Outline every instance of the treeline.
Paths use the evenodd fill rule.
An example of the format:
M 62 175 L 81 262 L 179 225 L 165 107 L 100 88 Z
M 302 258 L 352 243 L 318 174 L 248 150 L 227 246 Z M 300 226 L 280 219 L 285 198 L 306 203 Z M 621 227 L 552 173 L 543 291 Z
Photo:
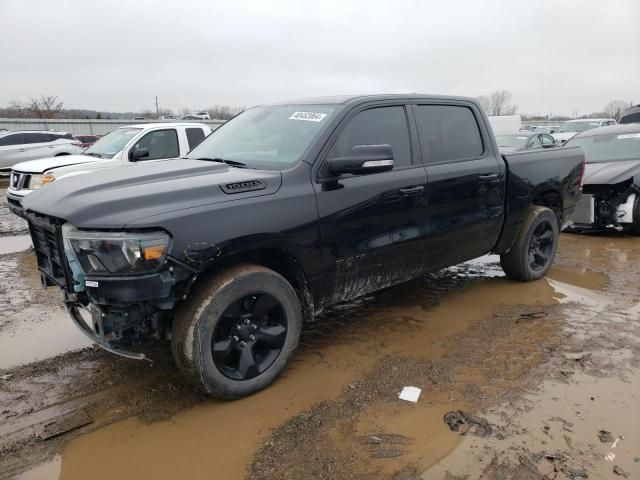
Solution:
M 154 119 L 164 116 L 172 116 L 177 117 L 207 111 L 212 119 L 227 120 L 244 111 L 246 107 L 234 107 L 226 105 L 217 105 L 208 108 L 196 110 L 184 107 L 177 112 L 167 108 L 159 108 L 157 114 L 155 110 L 147 109 L 141 111 L 115 112 L 100 111 L 87 109 L 76 109 L 64 108 L 64 103 L 55 96 L 42 95 L 38 97 L 31 97 L 26 101 L 12 101 L 6 108 L 0 108 L 0 118 L 25 118 L 48 119 L 132 119 L 136 117 L 143 117 L 149 119 Z

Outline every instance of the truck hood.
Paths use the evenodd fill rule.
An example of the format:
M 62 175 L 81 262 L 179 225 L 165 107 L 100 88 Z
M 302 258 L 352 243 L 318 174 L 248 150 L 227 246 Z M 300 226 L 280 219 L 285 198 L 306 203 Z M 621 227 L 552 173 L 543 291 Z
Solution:
M 585 170 L 584 181 L 585 185 L 609 184 L 611 185 L 619 183 L 635 176 L 635 183 L 640 185 L 640 159 L 636 160 L 631 160 L 608 162 L 588 163 Z
M 109 228 L 120 229 L 135 221 L 159 214 L 250 197 L 273 194 L 279 189 L 281 182 L 281 172 L 236 168 L 224 164 L 204 161 L 183 159 L 178 161 L 136 165 L 128 168 L 116 168 L 63 178 L 37 190 L 23 200 L 22 205 L 26 213 L 32 211 L 66 220 L 81 228 Z
M 99 158 L 87 155 L 61 155 L 61 156 L 45 158 L 23 162 L 15 165 L 12 168 L 13 170 L 26 173 L 43 173 L 48 170 L 55 168 L 66 166 L 99 161 L 104 160 Z

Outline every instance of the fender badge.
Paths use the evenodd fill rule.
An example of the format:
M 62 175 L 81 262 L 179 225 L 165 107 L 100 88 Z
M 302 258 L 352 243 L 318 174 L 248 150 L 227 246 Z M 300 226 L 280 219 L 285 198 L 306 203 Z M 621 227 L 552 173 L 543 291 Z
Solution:
M 220 187 L 224 193 L 231 194 L 247 192 L 251 191 L 260 190 L 266 189 L 266 185 L 263 181 L 255 179 L 256 180 L 251 180 L 220 185 Z

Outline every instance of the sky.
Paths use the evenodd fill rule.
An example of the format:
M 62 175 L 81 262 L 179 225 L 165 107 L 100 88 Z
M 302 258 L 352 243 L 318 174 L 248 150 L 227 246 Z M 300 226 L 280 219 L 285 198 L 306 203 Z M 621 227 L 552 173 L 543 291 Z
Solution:
M 436 1 L 320 0 L 185 0 L 175 1 L 55 0 L 0 0 L 0 107 L 43 94 L 59 96 L 66 108 L 83 108 L 107 111 L 137 111 L 154 108 L 156 94 L 161 108 L 197 110 L 215 105 L 246 106 L 318 95 L 412 92 L 472 96 L 487 95 L 498 89 L 510 90 L 519 113 L 581 115 L 601 110 L 610 99 L 640 102 L 640 0 L 442 0 Z

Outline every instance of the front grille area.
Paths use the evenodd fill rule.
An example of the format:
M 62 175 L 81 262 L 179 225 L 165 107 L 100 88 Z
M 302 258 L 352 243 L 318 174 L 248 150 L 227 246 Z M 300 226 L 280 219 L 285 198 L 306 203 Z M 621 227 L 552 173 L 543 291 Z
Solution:
M 29 214 L 29 226 L 39 269 L 49 280 L 64 289 L 67 284 L 67 272 L 65 266 L 65 261 L 59 227 L 54 219 L 34 214 Z
M 31 174 L 24 173 L 15 171 L 14 170 L 11 174 L 10 184 L 12 189 L 17 190 L 28 189 L 31 176 Z

